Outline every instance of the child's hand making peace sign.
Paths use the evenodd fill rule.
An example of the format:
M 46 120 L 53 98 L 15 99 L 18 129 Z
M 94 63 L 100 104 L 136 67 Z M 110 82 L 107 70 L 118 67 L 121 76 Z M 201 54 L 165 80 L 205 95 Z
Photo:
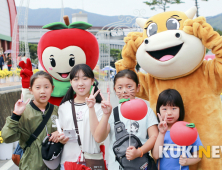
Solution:
M 110 103 L 110 92 L 108 92 L 108 97 L 106 101 L 105 99 L 101 92 L 100 93 L 100 94 L 102 98 L 101 106 L 104 114 L 106 115 L 110 115 L 112 111 L 112 105 Z
M 157 113 L 158 117 L 160 121 L 159 125 L 158 126 L 159 132 L 163 134 L 165 134 L 168 128 L 167 121 L 166 123 L 167 117 L 167 113 L 163 119 L 159 113 Z
M 30 100 L 29 98 L 26 102 L 23 102 L 23 96 L 21 93 L 21 99 L 18 100 L 15 104 L 13 113 L 15 113 L 15 114 L 20 116 L 24 111 L 26 107 L 27 103 L 28 104 Z
M 100 91 L 101 90 L 97 90 L 97 91 L 94 95 L 94 92 L 95 86 L 94 86 L 91 91 L 91 92 L 90 96 L 85 98 L 86 103 L 89 108 L 95 107 L 94 106 L 96 102 L 96 99 L 95 99 L 98 94 Z

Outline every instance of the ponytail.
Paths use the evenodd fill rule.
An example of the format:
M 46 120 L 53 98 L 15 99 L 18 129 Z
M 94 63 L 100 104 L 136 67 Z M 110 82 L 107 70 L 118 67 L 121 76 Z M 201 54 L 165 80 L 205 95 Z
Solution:
M 71 85 L 67 92 L 65 96 L 63 98 L 60 104 L 61 105 L 67 101 L 75 99 L 74 98 L 74 91 L 72 87 Z
M 101 103 L 102 99 L 101 95 L 100 94 L 99 92 L 98 94 L 95 99 L 96 99 L 96 103 Z M 98 83 L 96 79 L 95 80 L 95 81 L 93 85 L 95 87 L 94 92 L 95 94 L 98 90 Z

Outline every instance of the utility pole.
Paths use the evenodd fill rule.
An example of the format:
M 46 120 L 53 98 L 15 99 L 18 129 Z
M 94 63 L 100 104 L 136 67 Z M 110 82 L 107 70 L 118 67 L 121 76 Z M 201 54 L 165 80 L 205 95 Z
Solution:
M 64 23 L 63 19 L 64 13 L 64 9 L 63 0 L 61 0 L 61 11 L 60 22 L 63 22 Z
M 199 15 L 198 9 L 199 9 L 197 0 L 195 0 L 195 5 L 197 9 L 196 16 L 197 18 Z

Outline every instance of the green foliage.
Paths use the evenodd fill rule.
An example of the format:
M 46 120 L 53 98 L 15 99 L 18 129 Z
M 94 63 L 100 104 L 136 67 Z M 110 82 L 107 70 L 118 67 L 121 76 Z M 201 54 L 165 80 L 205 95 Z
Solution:
M 122 59 L 121 52 L 123 52 L 118 49 L 111 49 L 110 51 L 110 55 L 112 58 L 113 56 L 114 62 L 118 60 Z
M 38 58 L 37 55 L 37 44 L 33 44 L 29 43 L 28 46 L 29 44 L 29 50 L 30 56 L 32 63 L 35 63 L 35 65 L 37 60 L 36 59 Z
M 137 61 L 136 70 L 139 71 L 140 67 L 139 63 Z
M 150 0 L 148 1 L 143 2 L 145 3 L 145 4 L 150 6 L 151 7 L 150 9 L 152 10 L 156 10 L 156 6 L 157 7 L 161 9 L 165 12 L 167 7 L 168 8 L 170 7 L 166 5 L 169 4 L 176 4 L 185 3 L 180 0 Z
M 109 45 L 107 44 L 100 44 L 99 47 L 100 53 L 108 53 L 109 51 Z
M 215 32 L 216 30 L 222 37 L 222 30 L 216 29 L 214 27 Z

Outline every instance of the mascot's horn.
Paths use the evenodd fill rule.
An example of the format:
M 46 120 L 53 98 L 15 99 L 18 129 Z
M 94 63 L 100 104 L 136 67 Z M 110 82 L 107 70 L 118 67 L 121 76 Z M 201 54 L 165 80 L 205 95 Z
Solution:
M 190 19 L 193 19 L 194 15 L 195 16 L 197 9 L 195 6 L 193 7 L 190 8 L 190 9 L 185 12 L 186 16 Z
M 147 19 L 140 18 L 136 18 L 136 23 L 143 29 L 145 24 L 146 24 Z

